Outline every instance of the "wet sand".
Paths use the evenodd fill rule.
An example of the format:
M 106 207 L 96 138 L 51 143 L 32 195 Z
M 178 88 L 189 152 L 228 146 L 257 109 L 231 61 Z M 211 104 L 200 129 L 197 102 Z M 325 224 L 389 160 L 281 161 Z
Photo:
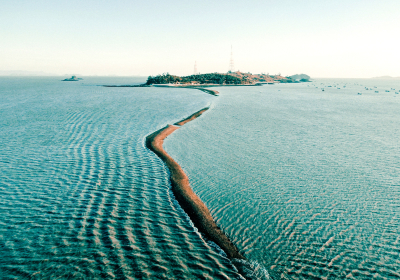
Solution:
M 200 116 L 202 114 L 210 108 L 205 108 L 201 110 L 180 121 L 174 124 L 175 125 L 182 126 L 188 122 L 189 122 Z
M 219 92 L 214 90 L 207 89 L 200 87 L 188 87 L 186 88 L 191 88 L 200 90 L 206 93 L 216 96 L 218 96 Z
M 176 198 L 181 206 L 188 215 L 196 227 L 209 239 L 217 244 L 227 255 L 231 259 L 245 259 L 234 245 L 224 233 L 219 229 L 205 204 L 201 200 L 193 191 L 189 183 L 189 179 L 177 162 L 172 157 L 167 154 L 163 148 L 163 140 L 186 123 L 198 117 L 209 108 L 204 108 L 185 119 L 173 125 L 169 125 L 161 129 L 146 137 L 146 146 L 162 159 L 170 171 L 171 175 L 171 180 L 172 190 Z

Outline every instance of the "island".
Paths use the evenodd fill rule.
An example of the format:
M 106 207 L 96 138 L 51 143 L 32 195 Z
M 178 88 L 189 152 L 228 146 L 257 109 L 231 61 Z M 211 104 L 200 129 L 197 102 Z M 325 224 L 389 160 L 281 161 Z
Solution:
M 299 74 L 291 76 L 272 75 L 261 73 L 263 74 L 253 74 L 249 72 L 245 73 L 237 71 L 238 72 L 218 73 L 196 74 L 188 76 L 179 76 L 166 73 L 155 76 L 149 76 L 146 82 L 147 83 L 135 85 L 102 85 L 105 87 L 151 87 L 149 86 L 162 87 L 193 88 L 201 90 L 214 95 L 218 95 L 218 91 L 209 90 L 203 88 L 207 87 L 236 86 L 260 86 L 264 84 L 287 83 L 291 83 L 310 82 L 310 76 L 303 74 Z
M 377 77 L 370 78 L 372 79 L 380 79 L 384 80 L 391 79 L 400 79 L 400 77 L 385 76 L 381 76 Z
M 219 86 L 224 85 L 258 85 L 265 84 L 284 83 L 307 82 L 310 80 L 310 76 L 303 74 L 299 74 L 285 77 L 280 75 L 258 74 L 253 74 L 249 72 L 246 73 L 237 71 L 238 72 L 218 73 L 196 74 L 182 77 L 165 73 L 161 75 L 153 76 L 149 76 L 145 85 L 153 85 L 166 84 L 180 86 L 191 85 L 215 85 Z

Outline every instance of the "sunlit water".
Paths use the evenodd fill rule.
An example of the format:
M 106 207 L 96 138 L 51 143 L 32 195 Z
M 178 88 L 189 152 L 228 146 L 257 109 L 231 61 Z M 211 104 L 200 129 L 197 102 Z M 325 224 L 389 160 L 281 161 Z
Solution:
M 313 83 L 268 85 L 257 87 L 216 88 L 222 94 L 214 100 L 210 110 L 198 119 L 186 125 L 167 138 L 165 145 L 167 152 L 178 161 L 190 178 L 192 187 L 210 209 L 217 222 L 238 247 L 245 257 L 267 270 L 276 279 L 400 279 L 400 153 L 400 82 L 379 80 L 317 80 Z
M 95 86 L 99 84 L 131 84 L 140 80 L 111 78 L 87 78 L 78 82 L 61 82 L 58 77 L 36 78 L 14 78 L 0 77 L 0 279 L 235 279 L 239 277 L 229 261 L 215 248 L 204 241 L 176 202 L 171 192 L 168 173 L 162 161 L 144 146 L 145 136 L 168 124 L 173 123 L 208 105 L 215 98 L 198 91 L 155 88 L 107 88 Z

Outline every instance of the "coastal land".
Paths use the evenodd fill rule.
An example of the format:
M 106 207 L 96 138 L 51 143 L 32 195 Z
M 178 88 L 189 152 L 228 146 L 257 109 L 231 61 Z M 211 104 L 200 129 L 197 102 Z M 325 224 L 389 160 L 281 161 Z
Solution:
M 171 180 L 172 190 L 177 200 L 181 206 L 188 215 L 194 224 L 199 230 L 203 234 L 210 240 L 216 243 L 227 255 L 231 259 L 245 259 L 240 253 L 236 247 L 216 224 L 209 210 L 199 197 L 194 193 L 191 187 L 187 176 L 177 162 L 170 156 L 166 152 L 163 148 L 163 140 L 186 123 L 195 119 L 203 114 L 209 108 L 205 108 L 178 122 L 173 125 L 169 125 L 157 131 L 146 137 L 146 146 L 163 160 L 171 174 Z

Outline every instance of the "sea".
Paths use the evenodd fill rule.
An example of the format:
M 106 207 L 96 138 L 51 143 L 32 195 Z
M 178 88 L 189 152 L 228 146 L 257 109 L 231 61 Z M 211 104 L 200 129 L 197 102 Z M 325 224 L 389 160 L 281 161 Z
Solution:
M 76 82 L 62 82 L 60 77 L 0 77 L 0 279 L 400 279 L 400 80 L 358 79 L 315 79 L 307 83 L 280 84 L 249 87 L 218 87 L 219 97 L 191 89 L 124 87 L 104 87 L 100 85 L 119 85 L 144 83 L 145 77 L 86 77 Z M 245 257 L 245 261 L 229 260 L 221 249 L 199 232 L 174 198 L 167 169 L 162 161 L 145 146 L 145 137 L 168 124 L 172 124 L 205 107 L 211 108 L 200 117 L 184 125 L 165 140 L 164 148 L 182 167 L 188 176 L 193 189 L 208 207 L 217 223 Z

